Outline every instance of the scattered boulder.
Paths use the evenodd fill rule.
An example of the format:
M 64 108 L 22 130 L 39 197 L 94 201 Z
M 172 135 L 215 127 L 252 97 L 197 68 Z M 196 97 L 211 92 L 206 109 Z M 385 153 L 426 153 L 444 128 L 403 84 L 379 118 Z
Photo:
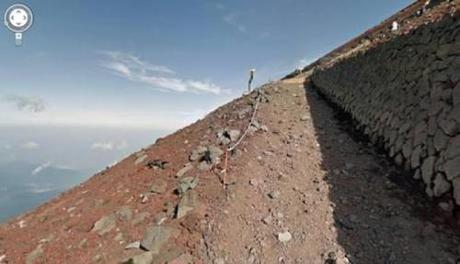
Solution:
M 240 136 L 241 133 L 240 130 L 222 130 L 217 133 L 217 141 L 219 145 L 227 145 L 233 142 L 237 141 Z
M 194 189 L 198 184 L 198 178 L 194 177 L 186 177 L 181 180 L 179 184 L 178 191 L 179 194 L 183 194 L 189 190 Z
M 181 178 L 183 176 L 189 171 L 193 169 L 193 165 L 190 163 L 187 164 L 180 170 L 176 173 L 176 177 Z
M 256 120 L 254 120 L 250 125 L 248 129 L 249 132 L 252 133 L 253 133 L 259 130 L 260 128 L 261 130 L 261 126 L 260 123 Z
M 26 260 L 25 263 L 28 264 L 45 263 L 44 256 L 44 251 L 41 244 L 40 244 L 31 252 L 26 256 Z
M 219 147 L 212 145 L 208 147 L 209 157 L 212 164 L 217 164 L 219 160 L 219 157 L 224 154 L 224 150 L 223 152 Z
M 79 242 L 78 247 L 80 249 L 86 249 L 88 244 L 88 240 L 85 238 L 83 239 Z
M 100 254 L 95 255 L 92 259 L 92 263 L 98 263 L 102 262 L 103 258 L 104 257 Z
M 148 157 L 148 155 L 143 151 L 141 151 L 135 154 L 136 158 L 135 162 L 133 163 L 137 166 L 145 161 Z
M 160 225 L 164 223 L 168 218 L 168 214 L 165 212 L 161 212 L 159 213 L 154 217 L 154 221 L 156 225 Z
M 157 180 L 157 181 L 153 183 L 150 189 L 150 192 L 157 194 L 162 194 L 166 192 L 167 190 L 167 182 L 162 180 Z
M 134 218 L 131 223 L 134 227 L 135 226 L 145 221 L 146 218 L 150 217 L 150 213 L 146 212 L 142 212 L 138 214 L 134 217 Z
M 141 247 L 141 243 L 140 241 L 136 241 L 134 242 L 133 242 L 129 244 L 126 246 L 125 247 L 126 250 L 133 249 L 139 249 Z
M 336 264 L 337 262 L 337 257 L 335 252 L 329 252 L 325 261 L 325 264 Z
M 234 142 L 238 140 L 241 134 L 241 132 L 242 131 L 238 130 L 233 129 L 235 130 L 230 130 L 229 134 L 230 138 L 231 141 Z
M 150 252 L 146 252 L 141 254 L 130 258 L 122 262 L 122 264 L 152 264 L 154 257 L 152 253 Z
M 268 127 L 265 125 L 260 124 L 257 120 L 254 120 L 250 125 L 248 129 L 249 134 L 250 133 L 254 133 L 260 130 L 266 132 L 268 132 Z
M 206 148 L 208 147 L 200 146 L 199 147 L 193 150 L 192 153 L 189 158 L 190 161 L 199 161 L 203 157 L 205 152 L 209 149 Z
M 287 243 L 288 242 L 292 239 L 292 234 L 291 236 L 290 232 L 286 231 L 285 232 L 279 233 L 278 236 L 278 240 L 283 243 Z
M 197 194 L 194 190 L 190 190 L 183 195 L 176 209 L 176 218 L 179 219 L 183 217 L 188 213 L 193 210 L 198 206 L 198 199 Z
M 202 162 L 198 165 L 198 169 L 201 171 L 206 171 L 211 169 L 212 168 L 212 164 L 207 163 L 207 162 L 204 161 Z
M 24 220 L 20 220 L 18 224 L 19 228 L 21 228 L 21 229 L 25 227 L 26 227 L 26 221 Z
M 279 198 L 280 194 L 280 192 L 278 191 L 272 191 L 268 193 L 268 197 L 272 199 L 276 199 Z
M 221 257 L 216 259 L 213 261 L 213 264 L 225 264 L 225 259 Z
M 143 239 L 140 244 L 141 248 L 150 252 L 153 254 L 159 254 L 162 246 L 166 244 L 169 240 L 171 236 L 173 236 L 176 231 L 174 228 L 166 226 L 153 226 L 149 228 L 148 228 L 145 233 Z
M 247 107 L 238 112 L 238 117 L 239 119 L 243 119 L 251 113 L 252 109 L 251 107 Z
M 272 216 L 270 215 L 267 216 L 262 219 L 262 222 L 267 225 L 270 225 L 272 221 Z
M 131 209 L 130 208 L 125 206 L 125 207 L 120 208 L 116 213 L 116 214 L 120 220 L 126 222 L 131 221 L 132 217 L 133 217 L 133 213 Z
M 151 195 L 151 193 L 142 193 L 141 195 L 140 193 L 141 203 L 143 204 L 147 203 L 149 199 L 149 198 Z
M 169 163 L 167 161 L 157 160 L 159 159 L 155 160 L 154 160 L 147 163 L 146 166 L 151 169 L 166 169 L 166 168 Z
M 192 161 L 197 161 L 200 163 L 198 167 L 199 170 L 209 170 L 212 166 L 218 164 L 220 161 L 220 157 L 225 153 L 220 148 L 214 145 L 211 145 L 207 147 L 199 147 L 193 151 L 190 157 L 191 162 Z
M 124 238 L 123 233 L 120 232 L 118 233 L 117 234 L 114 238 L 115 241 L 119 242 L 123 241 Z
M 91 231 L 91 232 L 95 232 L 102 236 L 103 235 L 109 232 L 114 228 L 116 227 L 116 218 L 115 214 L 110 214 L 112 215 L 105 216 L 98 220 L 94 225 Z

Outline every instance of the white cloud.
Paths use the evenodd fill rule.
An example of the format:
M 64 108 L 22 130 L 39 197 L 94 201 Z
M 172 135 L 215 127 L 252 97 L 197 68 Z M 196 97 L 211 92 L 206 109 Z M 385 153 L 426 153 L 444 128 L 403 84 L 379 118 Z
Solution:
M 166 66 L 156 65 L 146 62 L 135 56 L 121 52 L 105 51 L 100 53 L 104 55 L 104 58 L 101 64 L 103 67 L 111 71 L 112 73 L 132 81 L 138 82 L 146 84 L 155 89 L 163 91 L 188 92 L 197 93 L 206 93 L 219 94 L 224 91 L 218 86 L 208 81 L 200 81 L 190 80 L 174 77 L 175 72 L 167 67 Z
M 106 142 L 96 142 L 91 145 L 91 149 L 93 150 L 108 151 L 117 150 L 121 150 L 125 149 L 129 146 L 128 144 L 124 139 L 123 141 L 117 142 L 108 141 Z
M 40 145 L 38 143 L 31 141 L 27 142 L 25 142 L 20 145 L 20 148 L 30 150 L 36 149 L 40 148 Z
M 44 163 L 36 167 L 31 173 L 32 175 L 36 175 L 40 173 L 42 171 L 51 166 L 51 162 L 48 162 Z
M 247 33 L 247 29 L 245 25 L 242 24 L 239 20 L 239 15 L 236 13 L 227 13 L 223 18 L 224 22 L 234 27 L 239 31 L 243 33 Z
M 27 111 L 36 113 L 45 111 L 46 107 L 45 101 L 42 98 L 34 96 L 9 95 L 11 96 L 8 96 L 4 97 L 4 101 L 9 102 L 15 104 L 16 108 L 21 111 Z

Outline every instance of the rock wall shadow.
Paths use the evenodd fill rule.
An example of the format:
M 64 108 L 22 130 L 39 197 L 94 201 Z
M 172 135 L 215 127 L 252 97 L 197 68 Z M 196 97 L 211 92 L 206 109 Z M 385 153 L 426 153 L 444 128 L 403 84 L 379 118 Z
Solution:
M 458 251 L 455 245 L 459 241 L 458 228 L 455 232 L 448 226 L 450 223 L 433 203 L 423 195 L 423 186 L 394 166 L 386 159 L 385 155 L 373 146 L 369 142 L 360 132 L 355 130 L 353 120 L 314 89 L 313 85 L 308 80 L 305 84 L 306 97 L 322 155 L 322 168 L 327 172 L 325 179 L 329 186 L 329 198 L 334 207 L 334 218 L 338 242 L 351 263 L 446 263 L 450 259 L 457 259 Z

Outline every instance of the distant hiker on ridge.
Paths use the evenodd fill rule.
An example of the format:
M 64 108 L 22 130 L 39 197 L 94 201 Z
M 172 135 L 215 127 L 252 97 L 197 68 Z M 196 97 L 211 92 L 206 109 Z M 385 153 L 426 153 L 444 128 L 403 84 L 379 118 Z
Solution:
M 397 32 L 399 29 L 399 23 L 396 21 L 395 20 L 392 24 L 391 29 L 392 32 Z

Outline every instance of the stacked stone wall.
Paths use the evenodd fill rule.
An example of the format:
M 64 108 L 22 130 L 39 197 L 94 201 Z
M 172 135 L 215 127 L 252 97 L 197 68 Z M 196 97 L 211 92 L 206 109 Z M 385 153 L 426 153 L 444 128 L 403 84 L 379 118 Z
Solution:
M 373 143 L 383 146 L 394 162 L 411 172 L 414 178 L 424 182 L 427 194 L 431 197 L 442 197 L 452 207 L 454 203 L 460 206 L 460 23 L 459 18 L 448 16 L 441 21 L 418 28 L 411 33 L 400 37 L 345 60 L 327 69 L 317 69 L 311 78 L 313 85 L 345 111 L 351 114 Z

